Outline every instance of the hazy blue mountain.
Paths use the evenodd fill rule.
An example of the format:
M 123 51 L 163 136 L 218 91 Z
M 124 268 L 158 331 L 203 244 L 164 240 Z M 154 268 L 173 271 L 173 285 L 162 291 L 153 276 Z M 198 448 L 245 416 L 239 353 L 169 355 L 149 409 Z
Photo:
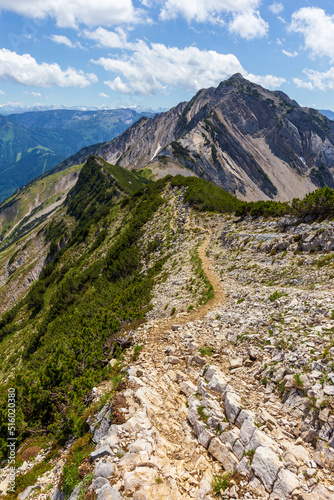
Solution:
M 143 116 L 153 116 L 152 113 L 140 113 L 131 109 L 100 110 L 90 111 L 59 109 L 44 111 L 35 111 L 4 116 L 0 116 L 0 202 L 8 197 L 17 189 L 36 177 L 46 172 L 83 147 L 93 144 L 106 142 L 123 133 L 126 129 Z
M 325 116 L 331 120 L 334 120 L 334 111 L 328 110 L 319 110 L 321 114 L 322 113 Z

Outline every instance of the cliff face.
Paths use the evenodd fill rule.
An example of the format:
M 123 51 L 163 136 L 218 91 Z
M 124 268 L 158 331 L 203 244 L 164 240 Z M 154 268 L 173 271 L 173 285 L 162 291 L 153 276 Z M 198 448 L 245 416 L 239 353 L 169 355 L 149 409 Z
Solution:
M 181 103 L 174 108 L 153 118 L 142 118 L 125 132 L 112 141 L 87 148 L 67 160 L 65 166 L 81 162 L 90 154 L 97 154 L 112 163 L 117 163 L 130 170 L 148 167 L 154 172 L 164 165 L 163 172 L 168 173 L 168 166 L 178 164 L 191 170 L 197 175 L 212 181 L 240 198 L 251 200 L 274 198 L 285 200 L 303 196 L 318 187 L 334 186 L 334 123 L 316 110 L 301 107 L 282 92 L 272 92 L 246 80 L 240 75 L 235 75 L 217 87 L 199 91 L 189 103 Z

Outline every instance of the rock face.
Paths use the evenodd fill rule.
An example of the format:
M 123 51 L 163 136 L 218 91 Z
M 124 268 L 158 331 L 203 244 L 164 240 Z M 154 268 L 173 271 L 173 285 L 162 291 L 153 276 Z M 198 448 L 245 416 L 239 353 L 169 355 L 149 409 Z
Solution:
M 252 200 L 274 198 L 285 200 L 303 196 L 317 187 L 334 186 L 334 123 L 316 110 L 301 107 L 282 92 L 272 92 L 246 80 L 240 75 L 235 75 L 215 88 L 200 90 L 189 103 L 181 103 L 174 108 L 153 118 L 143 118 L 111 142 L 86 148 L 67 160 L 63 166 L 82 162 L 90 154 L 98 155 L 112 163 L 117 163 L 128 169 L 138 169 L 148 167 L 162 176 L 176 165 L 188 168 L 198 176 L 205 178 L 244 199 Z

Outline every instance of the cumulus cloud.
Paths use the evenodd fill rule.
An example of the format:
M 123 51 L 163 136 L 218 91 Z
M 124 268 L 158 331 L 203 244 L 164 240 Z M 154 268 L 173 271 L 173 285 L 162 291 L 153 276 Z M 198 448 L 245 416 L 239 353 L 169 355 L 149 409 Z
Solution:
M 275 2 L 268 7 L 271 12 L 276 15 L 280 14 L 284 9 L 284 7 L 282 3 L 277 3 Z
M 290 30 L 294 32 L 299 33 L 304 37 L 304 45 L 306 49 L 310 51 L 313 57 L 328 56 L 334 62 L 334 16 L 327 15 L 323 9 L 315 7 L 304 7 L 295 12 L 292 16 Z
M 285 78 L 279 77 L 272 75 L 266 75 L 262 76 L 256 75 L 250 73 L 245 77 L 251 81 L 266 88 L 271 89 L 276 89 L 280 87 L 284 82 L 286 82 Z
M 181 0 L 165 0 L 164 5 L 159 16 L 163 20 L 173 19 L 179 16 L 184 17 L 189 23 L 193 21 L 200 23 L 203 22 L 209 22 L 215 24 L 223 24 L 227 22 L 229 27 L 230 32 L 240 35 L 244 38 L 249 39 L 266 35 L 268 29 L 268 25 L 261 17 L 258 8 L 260 4 L 260 0 Z M 229 17 L 225 20 L 224 16 Z
M 0 89 L 0 95 L 6 95 L 4 91 Z
M 215 51 L 201 50 L 193 46 L 182 49 L 175 47 L 167 47 L 162 44 L 153 44 L 149 47 L 144 41 L 138 41 L 136 50 L 129 56 L 116 58 L 101 58 L 92 62 L 117 75 L 113 80 L 107 80 L 103 82 L 112 90 L 126 94 L 147 95 L 152 95 L 162 91 L 167 91 L 171 88 L 176 87 L 189 91 L 196 91 L 202 88 L 218 85 L 221 81 L 238 72 L 251 79 L 269 87 L 279 87 L 285 80 L 270 75 L 263 77 L 247 74 L 234 54 L 222 54 Z
M 214 20 L 214 17 L 224 12 L 242 12 L 246 10 L 254 10 L 260 5 L 260 0 L 184 0 L 181 2 L 178 0 L 166 0 L 160 14 L 161 19 L 172 19 L 178 17 L 179 15 L 185 18 L 189 22 L 193 21 L 200 22 L 205 22 Z
M 233 19 L 229 25 L 229 30 L 230 32 L 238 35 L 243 38 L 248 40 L 256 38 L 265 36 L 267 34 L 269 26 L 260 16 L 259 12 L 255 11 L 249 11 L 234 15 Z
M 100 27 L 94 31 L 86 30 L 83 31 L 83 36 L 88 39 L 96 41 L 99 46 L 109 48 L 125 48 L 130 49 L 135 46 L 127 41 L 127 34 L 122 28 L 118 28 L 114 31 L 110 31 L 104 28 Z
M 97 95 L 100 97 L 104 98 L 108 98 L 111 97 L 103 92 L 101 92 Z
M 39 64 L 30 54 L 26 54 L 20 55 L 7 49 L 0 49 L 0 80 L 9 81 L 26 85 L 33 85 L 41 87 L 59 86 L 60 87 L 85 87 L 93 83 L 97 82 L 97 78 L 95 74 L 91 73 L 85 73 L 70 67 L 64 71 L 56 63 L 50 64 L 44 62 Z
M 121 24 L 133 23 L 143 21 L 143 12 L 135 8 L 131 0 L 98 0 L 74 0 L 70 1 L 66 0 L 0 0 L 0 9 L 12 11 L 30 18 L 37 19 L 42 19 L 49 16 L 55 19 L 58 27 L 68 27 L 77 28 L 80 23 L 90 26 L 95 26 L 100 25 L 109 26 Z
M 288 57 L 293 58 L 299 55 L 300 54 L 296 51 L 290 52 L 283 49 L 282 48 L 282 53 Z
M 303 73 L 307 76 L 308 80 L 302 80 L 298 78 L 294 78 L 293 80 L 297 87 L 304 88 L 310 90 L 318 89 L 324 91 L 330 91 L 334 90 L 334 67 L 331 67 L 328 71 L 324 72 L 320 72 L 315 70 L 307 69 L 303 70 Z
M 80 42 L 72 42 L 67 36 L 61 35 L 51 35 L 50 38 L 53 41 L 58 44 L 62 44 L 67 46 L 71 48 L 83 48 Z

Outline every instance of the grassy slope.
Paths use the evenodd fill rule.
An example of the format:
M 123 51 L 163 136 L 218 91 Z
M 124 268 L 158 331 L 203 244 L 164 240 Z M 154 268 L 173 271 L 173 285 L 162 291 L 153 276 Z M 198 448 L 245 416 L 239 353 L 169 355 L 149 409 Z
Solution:
M 109 374 L 101 362 L 105 355 L 104 348 L 105 342 L 116 334 L 122 326 L 144 317 L 154 279 L 150 275 L 140 276 L 140 252 L 137 241 L 141 234 L 141 227 L 160 205 L 160 187 L 124 170 L 120 167 L 112 167 L 91 157 L 82 170 L 77 184 L 68 197 L 66 203 L 47 227 L 46 236 L 51 245 L 50 251 L 53 257 L 25 299 L 3 317 L 0 325 L 1 349 L 0 365 L 3 378 L 10 374 L 15 377 L 8 382 L 18 388 L 18 431 L 21 438 L 27 434 L 27 429 L 47 429 L 60 437 L 82 429 L 81 415 L 86 410 L 82 399 L 93 386 Z M 123 203 L 125 192 L 133 192 L 139 187 L 145 188 Z M 67 245 L 59 252 L 61 242 Z M 2 407 L 1 416 L 5 421 L 5 413 Z M 14 376 L 13 367 L 17 370 Z
M 9 198 L 0 205 L 0 230 L 2 239 L 21 221 L 25 218 L 35 209 L 34 216 L 67 194 L 68 189 L 67 182 L 73 181 L 80 171 L 83 165 L 75 165 L 65 171 L 46 176 L 31 183 L 26 187 Z M 0 245 L 0 249 L 8 245 L 8 241 L 3 241 Z

